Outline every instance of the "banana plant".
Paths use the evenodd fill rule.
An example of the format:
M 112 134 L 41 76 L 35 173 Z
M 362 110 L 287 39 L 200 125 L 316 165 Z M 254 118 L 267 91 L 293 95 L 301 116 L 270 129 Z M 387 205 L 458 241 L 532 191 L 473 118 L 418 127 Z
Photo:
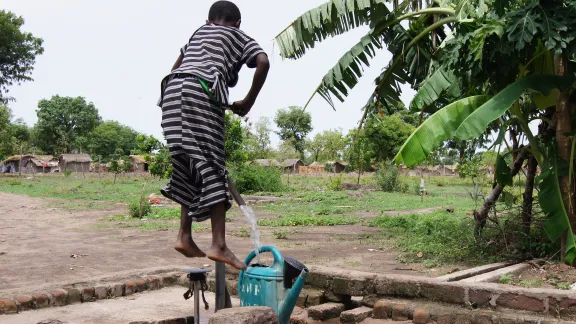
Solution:
M 539 141 L 533 136 L 526 119 L 520 112 L 515 102 L 530 89 L 534 96 L 546 96 L 556 89 L 563 91 L 571 88 L 574 81 L 573 77 L 569 76 L 565 77 L 553 75 L 532 75 L 515 82 L 488 100 L 485 96 L 470 97 L 455 102 L 441 109 L 425 121 L 406 141 L 395 158 L 397 164 L 403 163 L 410 167 L 422 162 L 427 158 L 432 150 L 443 144 L 446 139 L 453 138 L 464 140 L 475 138 L 483 134 L 490 123 L 508 113 L 518 122 L 530 141 L 530 148 L 525 148 L 533 154 L 544 171 L 538 181 L 540 189 L 539 199 L 542 210 L 546 213 L 547 217 L 544 228 L 551 241 L 557 241 L 563 234 L 567 232 L 565 261 L 571 264 L 576 260 L 576 240 L 562 198 L 558 177 L 561 171 L 558 166 L 558 158 L 553 145 L 547 145 L 545 150 L 541 149 Z M 511 182 L 499 177 L 499 181 L 503 185 Z M 501 174 L 503 164 L 501 162 L 496 174 Z

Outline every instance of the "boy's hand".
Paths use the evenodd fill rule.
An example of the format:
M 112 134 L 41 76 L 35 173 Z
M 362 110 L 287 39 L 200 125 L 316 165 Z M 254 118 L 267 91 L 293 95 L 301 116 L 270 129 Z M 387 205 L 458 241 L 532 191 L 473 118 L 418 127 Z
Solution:
M 231 107 L 232 111 L 242 117 L 246 116 L 254 104 L 245 100 L 241 100 L 233 103 Z

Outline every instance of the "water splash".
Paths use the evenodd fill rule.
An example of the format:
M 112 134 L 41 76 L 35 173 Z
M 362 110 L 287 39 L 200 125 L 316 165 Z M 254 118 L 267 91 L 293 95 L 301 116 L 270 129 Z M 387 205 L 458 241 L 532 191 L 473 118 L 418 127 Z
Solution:
M 251 228 L 251 240 L 253 244 L 255 254 L 256 254 L 258 264 L 262 264 L 259 251 L 260 249 L 260 234 L 257 225 L 257 220 L 253 210 L 250 206 L 245 205 L 241 205 L 240 208 L 244 215 Z

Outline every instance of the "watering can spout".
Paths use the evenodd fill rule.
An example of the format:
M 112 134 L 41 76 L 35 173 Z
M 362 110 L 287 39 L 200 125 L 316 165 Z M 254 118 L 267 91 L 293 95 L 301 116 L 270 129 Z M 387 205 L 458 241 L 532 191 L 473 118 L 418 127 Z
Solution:
M 278 315 L 279 317 L 279 323 L 290 323 L 290 317 L 298 299 L 299 295 L 303 288 L 305 280 L 308 274 L 308 269 L 304 268 L 292 287 L 287 297 L 282 304 Z

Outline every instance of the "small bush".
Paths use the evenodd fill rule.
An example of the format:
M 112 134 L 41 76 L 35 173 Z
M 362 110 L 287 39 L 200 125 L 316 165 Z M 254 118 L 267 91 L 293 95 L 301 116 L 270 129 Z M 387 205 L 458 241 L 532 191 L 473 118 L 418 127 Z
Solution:
M 390 162 L 387 162 L 382 165 L 375 174 L 376 181 L 379 187 L 385 192 L 401 192 L 405 193 L 409 191 L 408 185 L 404 184 L 400 179 L 400 175 L 397 167 Z
M 447 185 L 447 181 L 445 179 L 439 178 L 437 179 L 436 180 L 436 184 L 438 187 L 442 187 Z
M 13 186 L 22 185 L 22 181 L 21 180 L 13 179 L 9 179 L 7 183 L 11 186 Z
M 137 200 L 130 203 L 129 204 L 129 213 L 131 217 L 138 218 L 143 218 L 150 214 L 152 210 L 151 205 L 146 198 L 141 198 L 141 200 Z
M 70 177 L 70 176 L 72 173 L 73 172 L 69 169 L 66 169 L 64 172 L 64 174 L 66 178 Z
M 240 165 L 230 169 L 230 176 L 235 182 L 237 188 L 240 193 L 251 192 L 279 192 L 284 190 L 284 187 L 281 181 L 281 171 L 278 169 L 270 167 Z
M 341 191 L 342 189 L 342 176 L 337 176 L 339 177 L 331 177 L 327 185 L 327 190 L 334 191 Z
M 281 230 L 277 230 L 273 231 L 273 235 L 274 235 L 276 239 L 288 239 L 288 235 L 293 233 L 292 231 L 283 229 L 279 229 Z

